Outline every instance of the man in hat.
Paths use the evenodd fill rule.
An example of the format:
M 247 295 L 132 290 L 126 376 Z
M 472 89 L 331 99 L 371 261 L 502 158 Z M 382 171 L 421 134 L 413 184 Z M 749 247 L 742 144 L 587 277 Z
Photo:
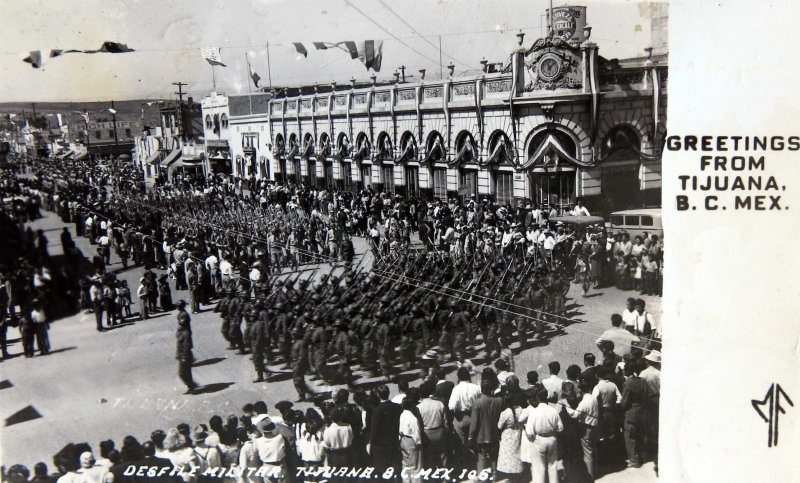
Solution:
M 186 311 L 186 302 L 182 299 L 176 303 L 178 310 L 177 317 L 178 327 L 176 333 L 177 348 L 176 357 L 179 363 L 178 374 L 182 381 L 187 387 L 186 394 L 194 394 L 197 388 L 192 376 L 192 367 L 193 359 L 192 348 L 193 348 L 190 316 Z
M 191 307 L 192 314 L 196 314 L 200 312 L 200 281 L 196 267 L 193 263 L 189 268 L 187 279 L 190 293 Z
M 256 452 L 263 465 L 258 469 L 266 475 L 265 481 L 284 481 L 287 473 L 286 469 L 287 446 L 283 437 L 278 433 L 278 429 L 276 424 L 269 416 L 259 415 L 253 421 L 256 427 L 261 433 L 261 437 L 255 439 L 254 441 Z

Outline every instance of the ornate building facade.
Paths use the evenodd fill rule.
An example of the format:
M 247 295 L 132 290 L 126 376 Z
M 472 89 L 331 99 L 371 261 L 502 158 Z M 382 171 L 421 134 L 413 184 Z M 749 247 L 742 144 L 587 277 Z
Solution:
M 502 203 L 529 202 L 566 209 L 580 199 L 597 214 L 633 207 L 660 206 L 661 154 L 665 135 L 667 64 L 665 55 L 611 62 L 599 56 L 597 45 L 585 40 L 590 31 L 574 20 L 585 15 L 585 8 L 563 7 L 568 13 L 557 16 L 552 33 L 525 48 L 520 34 L 520 48 L 512 53 L 509 65 L 502 73 L 488 73 L 471 78 L 451 77 L 443 80 L 341 89 L 335 87 L 328 93 L 275 98 L 269 101 L 265 137 L 266 153 L 257 155 L 258 162 L 241 166 L 234 162 L 233 174 L 246 179 L 250 176 L 355 190 L 369 186 L 378 191 L 424 198 L 490 198 Z

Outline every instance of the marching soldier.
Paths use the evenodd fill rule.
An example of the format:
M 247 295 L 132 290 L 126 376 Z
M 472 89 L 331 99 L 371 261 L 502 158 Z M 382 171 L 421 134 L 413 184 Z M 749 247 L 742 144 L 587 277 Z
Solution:
M 182 299 L 177 302 L 178 311 L 177 318 L 178 326 L 176 334 L 177 347 L 176 358 L 179 363 L 178 374 L 183 383 L 187 386 L 187 390 L 184 394 L 194 394 L 198 386 L 195 383 L 192 376 L 192 369 L 193 357 L 192 350 L 193 346 L 191 328 L 191 320 L 189 315 L 186 311 L 186 302 Z
M 327 380 L 326 373 L 327 357 L 328 343 L 330 339 L 329 335 L 318 318 L 315 316 L 311 319 L 314 326 L 311 332 L 311 340 L 314 356 L 314 369 L 316 376 L 324 380 Z
M 299 327 L 295 327 L 290 334 L 293 339 L 291 350 L 291 356 L 293 375 L 293 383 L 298 394 L 298 402 L 307 401 L 306 397 L 308 390 L 305 380 L 305 375 L 309 365 L 307 355 L 307 348 L 303 336 L 302 331 Z
M 221 332 L 224 339 L 228 342 L 229 350 L 231 347 L 231 340 L 229 335 L 230 329 L 230 321 L 229 314 L 230 306 L 233 300 L 233 291 L 229 290 L 223 290 L 224 296 L 218 303 L 214 311 L 215 312 L 219 313 L 222 319 Z
M 244 354 L 245 350 L 241 328 L 242 309 L 243 303 L 239 296 L 234 296 L 231 300 L 228 307 L 227 320 L 228 318 L 228 333 L 230 345 L 227 349 L 234 350 L 238 349 L 240 354 Z
M 263 306 L 259 299 L 252 310 L 254 313 L 251 317 L 255 319 L 249 331 L 249 337 L 251 344 L 251 357 L 258 378 L 252 382 L 256 383 L 265 381 L 266 368 L 264 364 L 266 354 L 268 350 L 267 337 L 268 337 L 267 320 L 265 311 L 259 311 L 259 305 Z
M 459 301 L 453 299 L 451 306 L 452 311 L 450 316 L 448 326 L 445 328 L 453 334 L 452 341 L 451 360 L 455 360 L 460 364 L 466 363 L 466 330 L 469 324 L 470 315 Z

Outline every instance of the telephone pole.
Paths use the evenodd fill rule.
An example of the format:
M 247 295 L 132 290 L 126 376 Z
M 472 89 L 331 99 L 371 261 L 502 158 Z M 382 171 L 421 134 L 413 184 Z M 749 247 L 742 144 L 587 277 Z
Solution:
M 173 82 L 172 85 L 177 86 L 178 90 L 175 94 L 179 95 L 179 101 L 176 119 L 178 124 L 179 130 L 179 135 L 183 141 L 185 138 L 184 127 L 182 111 L 183 101 L 183 97 L 184 93 L 182 89 L 184 86 L 188 86 L 188 84 L 180 82 Z
M 174 93 L 179 96 L 179 100 L 182 104 L 183 100 L 183 97 L 184 93 L 182 89 L 183 86 L 188 86 L 188 84 L 180 82 L 174 82 L 171 84 L 178 87 L 178 92 Z

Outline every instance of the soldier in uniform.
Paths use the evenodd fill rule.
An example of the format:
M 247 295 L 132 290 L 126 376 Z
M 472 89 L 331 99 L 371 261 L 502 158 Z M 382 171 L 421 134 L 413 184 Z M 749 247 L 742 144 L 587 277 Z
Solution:
M 251 356 L 257 376 L 256 383 L 265 381 L 266 366 L 264 365 L 265 357 L 268 351 L 267 339 L 268 333 L 268 323 L 265 311 L 259 309 L 263 308 L 263 303 L 259 299 L 253 308 L 251 317 L 254 321 L 249 329 L 249 338 L 251 345 Z
M 499 312 L 494 302 L 486 299 L 486 305 L 481 308 L 479 323 L 481 324 L 482 334 L 485 346 L 486 358 L 487 364 L 499 357 L 500 351 L 498 328 L 500 320 L 503 316 Z
M 254 302 L 245 304 L 243 308 L 243 314 L 245 322 L 245 329 L 243 335 L 243 341 L 246 348 L 252 348 L 252 340 L 251 335 L 252 329 L 260 313 L 260 311 L 263 307 L 263 303 L 258 300 Z
M 244 354 L 245 350 L 241 328 L 242 311 L 243 303 L 240 296 L 236 296 L 231 299 L 228 308 L 228 312 L 227 316 L 228 320 L 228 336 L 230 344 L 228 349 L 233 350 L 238 349 L 240 354 Z
M 466 330 L 468 326 L 470 318 L 470 314 L 458 300 L 452 300 L 451 305 L 452 312 L 450 316 L 448 326 L 445 328 L 452 333 L 452 359 L 457 361 L 460 365 L 466 361 L 466 351 L 467 347 L 466 338 Z
M 373 333 L 373 339 L 378 350 L 378 361 L 381 374 L 386 378 L 391 379 L 392 339 L 392 328 L 389 323 L 387 313 L 381 310 L 375 313 L 376 323 Z
M 224 290 L 224 296 L 218 303 L 214 311 L 215 312 L 219 313 L 222 320 L 221 332 L 225 340 L 228 342 L 229 348 L 231 348 L 231 342 L 229 334 L 230 328 L 229 308 L 234 296 L 233 290 Z
M 187 386 L 187 390 L 185 394 L 194 394 L 197 388 L 192 376 L 192 369 L 193 357 L 192 350 L 193 346 L 191 328 L 191 320 L 189 315 L 186 311 L 186 302 L 182 299 L 177 302 L 178 312 L 177 317 L 178 327 L 176 333 L 177 346 L 176 357 L 179 363 L 178 374 L 183 383 Z
M 290 319 L 288 315 L 284 310 L 283 302 L 278 301 L 273 306 L 274 314 L 274 318 L 271 324 L 271 329 L 269 332 L 271 341 L 276 344 L 284 364 L 283 368 L 287 368 L 291 358 L 292 337 L 290 331 Z
M 297 392 L 299 397 L 298 402 L 307 401 L 306 396 L 308 392 L 308 388 L 305 381 L 305 375 L 308 368 L 307 348 L 304 340 L 302 331 L 299 327 L 295 327 L 290 334 L 293 339 L 291 350 L 291 356 L 293 375 L 293 383 Z
M 330 339 L 328 334 L 320 320 L 314 315 L 311 320 L 314 326 L 311 332 L 311 343 L 313 348 L 314 358 L 314 370 L 317 376 L 323 380 L 327 380 L 326 373 L 327 357 L 328 343 Z

